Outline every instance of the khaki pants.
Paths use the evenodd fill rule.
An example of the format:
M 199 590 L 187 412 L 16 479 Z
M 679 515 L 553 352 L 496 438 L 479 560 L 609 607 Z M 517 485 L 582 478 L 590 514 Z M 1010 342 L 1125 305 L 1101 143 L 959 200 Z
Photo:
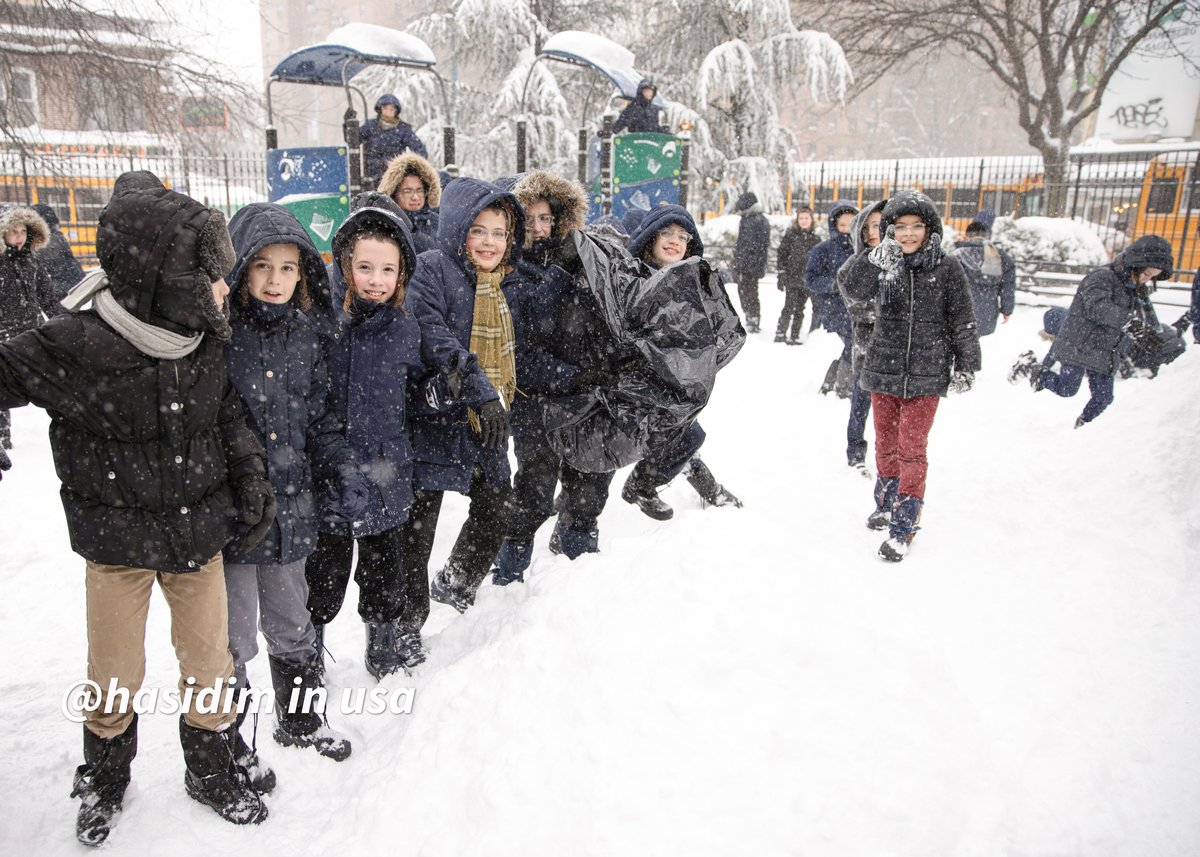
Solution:
M 221 698 L 233 668 L 227 637 L 228 621 L 224 569 L 220 553 L 194 573 L 165 573 L 147 569 L 87 562 L 86 577 L 88 648 L 88 678 L 99 686 L 101 698 L 96 710 L 86 713 L 88 730 L 106 740 L 122 734 L 133 720 L 133 701 L 145 678 L 145 628 L 153 582 L 157 579 L 170 608 L 172 641 L 180 667 L 179 688 L 183 717 L 190 726 L 215 732 L 233 721 L 237 712 L 223 712 L 221 705 L 213 714 L 194 711 L 196 693 L 223 678 Z M 111 679 L 116 678 L 118 688 L 128 689 L 128 699 L 116 698 L 109 713 L 105 713 Z M 191 704 L 183 704 L 189 688 L 193 698 Z

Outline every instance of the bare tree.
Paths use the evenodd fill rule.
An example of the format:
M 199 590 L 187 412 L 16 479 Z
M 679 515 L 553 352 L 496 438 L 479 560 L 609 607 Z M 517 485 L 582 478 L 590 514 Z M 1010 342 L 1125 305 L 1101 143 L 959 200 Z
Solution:
M 24 149 L 37 146 L 43 128 L 116 134 L 138 131 L 173 137 L 180 131 L 180 104 L 186 96 L 211 98 L 231 106 L 237 120 L 258 119 L 262 97 L 218 61 L 182 47 L 177 25 L 184 10 L 166 0 L 126 0 L 121 14 L 95 12 L 82 0 L 0 0 L 0 139 L 10 148 Z
M 1183 14 L 1200 14 L 1199 0 L 1111 0 L 1099 3 L 1088 0 L 876 0 L 871 3 L 842 4 L 832 35 L 854 34 L 843 42 L 854 45 L 854 65 L 859 92 L 900 64 L 936 62 L 939 50 L 954 46 L 979 63 L 1013 95 L 1017 110 L 1017 121 L 1044 161 L 1047 214 L 1060 217 L 1066 210 L 1069 148 L 1072 135 L 1100 105 L 1101 97 L 1121 63 L 1151 35 L 1162 31 L 1163 24 Z

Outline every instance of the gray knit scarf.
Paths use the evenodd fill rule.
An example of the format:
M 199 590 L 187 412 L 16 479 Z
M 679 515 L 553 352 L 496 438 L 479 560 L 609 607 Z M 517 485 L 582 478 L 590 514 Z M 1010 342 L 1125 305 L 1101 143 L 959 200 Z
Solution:
M 141 352 L 152 358 L 170 360 L 181 359 L 194 351 L 200 344 L 204 336 L 202 332 L 188 335 L 178 334 L 142 321 L 127 311 L 111 293 L 107 276 L 102 269 L 95 269 L 87 274 L 68 294 L 60 303 L 68 310 L 77 311 L 90 299 L 98 315 L 120 335 Z

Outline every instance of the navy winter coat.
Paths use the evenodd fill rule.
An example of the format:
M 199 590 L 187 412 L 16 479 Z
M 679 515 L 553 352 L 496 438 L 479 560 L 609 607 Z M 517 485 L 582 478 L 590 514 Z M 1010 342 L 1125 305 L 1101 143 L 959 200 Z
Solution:
M 836 221 L 844 213 L 856 214 L 858 210 L 849 202 L 840 201 L 835 203 L 828 213 L 828 221 L 830 237 L 816 246 L 809 255 L 805 273 L 805 286 L 817 307 L 821 325 L 826 329 L 841 336 L 849 336 L 850 320 L 838 291 L 836 276 L 839 269 L 853 254 L 852 236 L 848 233 L 839 233 L 836 229 Z
M 1049 352 L 1054 359 L 1107 375 L 1115 374 L 1117 367 L 1117 350 L 1123 336 L 1123 327 L 1139 309 L 1156 327 L 1157 319 L 1147 300 L 1140 299 L 1133 284 L 1131 269 L 1142 267 L 1158 267 L 1164 270 L 1163 279 L 1171 272 L 1170 247 L 1166 245 L 1166 263 L 1152 264 L 1145 259 L 1148 250 L 1157 249 L 1153 242 L 1167 243 L 1156 236 L 1146 236 L 1133 244 L 1108 265 L 1090 272 L 1079 285 L 1067 316 Z
M 228 373 L 246 408 L 249 424 L 267 451 L 268 473 L 278 505 L 274 526 L 260 545 L 246 552 L 229 545 L 224 552 L 227 564 L 286 564 L 306 558 L 316 547 L 320 504 L 316 489 L 332 499 L 329 505 L 337 507 L 343 480 L 364 490 L 368 487 L 336 415 L 328 406 L 329 375 L 322 338 L 299 309 L 296 295 L 287 305 L 270 306 L 249 296 L 243 277 L 256 252 L 271 244 L 295 244 L 299 249 L 307 290 L 327 298 L 328 284 L 325 267 L 307 232 L 288 210 L 270 203 L 255 203 L 240 210 L 228 224 L 238 260 L 229 277 L 232 337 L 225 349 Z
M 49 205 L 39 203 L 32 207 L 42 217 L 49 230 L 49 237 L 46 245 L 35 252 L 38 262 L 46 272 L 55 291 L 63 296 L 84 277 L 83 268 L 75 258 L 65 237 L 60 230 L 58 216 Z
M 1016 266 L 1010 255 L 1005 251 L 986 239 L 975 238 L 956 243 L 955 257 L 960 261 L 971 285 L 971 291 L 976 320 L 981 336 L 993 334 L 996 328 L 999 315 L 1010 316 L 1014 310 L 1015 302 Z M 998 257 L 991 264 L 1000 266 L 998 275 L 988 273 L 988 255 L 994 250 Z
M 449 184 L 443 193 L 438 232 L 438 249 L 421 254 L 409 286 L 409 301 L 440 364 L 452 353 L 460 353 L 469 348 L 474 312 L 476 273 L 464 254 L 467 232 L 478 214 L 490 204 L 504 200 L 512 209 L 515 216 L 510 264 L 518 264 L 525 233 L 523 214 L 515 196 L 485 181 L 463 177 Z M 485 449 L 468 424 L 467 408 L 476 409 L 499 396 L 480 368 L 473 366 L 463 379 L 462 402 L 443 410 L 417 409 L 412 418 L 412 441 L 415 460 L 414 483 L 421 490 L 467 492 L 474 467 L 479 466 L 490 485 L 507 484 L 511 473 L 506 449 Z M 508 302 L 521 279 L 515 268 L 500 285 Z M 514 329 L 520 320 L 514 315 Z
M 437 248 L 437 234 L 439 222 L 439 212 L 428 207 L 425 207 L 417 211 L 404 211 L 412 225 L 412 234 L 414 249 L 418 256 L 423 253 Z
M 653 98 L 656 93 L 656 88 L 650 80 L 644 78 L 638 85 L 636 97 L 622 110 L 612 128 L 614 134 L 627 133 L 662 133 L 666 130 L 659 122 L 659 108 L 653 104 Z M 642 89 L 647 87 L 655 91 L 649 101 L 642 97 Z
M 402 105 L 395 96 L 389 94 L 379 98 L 375 105 L 376 118 L 365 122 L 360 129 L 360 138 L 364 153 L 364 171 L 366 175 L 377 178 L 381 176 L 390 160 L 408 150 L 414 151 L 422 157 L 428 157 L 425 146 L 409 124 L 401 121 L 393 127 L 387 128 L 382 125 L 379 117 L 382 107 L 387 104 L 395 104 L 398 114 Z
M 328 348 L 330 384 L 329 406 L 344 427 L 345 437 L 372 486 L 368 508 L 353 525 L 335 522 L 336 510 L 324 509 L 320 531 L 360 537 L 391 530 L 406 521 L 413 500 L 412 475 L 413 466 L 408 407 L 410 387 L 427 374 L 427 365 L 423 359 L 421 330 L 408 297 L 401 308 L 350 297 L 350 310 L 345 310 L 348 287 L 338 263 L 353 234 L 368 228 L 383 229 L 400 243 L 405 270 L 412 270 L 415 261 L 409 229 L 395 210 L 367 206 L 354 208 L 364 195 L 352 203 L 352 212 L 334 237 L 335 261 L 328 267 L 332 302 L 328 309 L 337 323 L 336 339 Z

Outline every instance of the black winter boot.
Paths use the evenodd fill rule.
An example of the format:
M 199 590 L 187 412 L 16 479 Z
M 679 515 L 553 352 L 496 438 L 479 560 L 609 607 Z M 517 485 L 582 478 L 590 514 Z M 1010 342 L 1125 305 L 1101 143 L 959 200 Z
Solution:
M 389 621 L 365 621 L 366 645 L 364 657 L 364 664 L 369 673 L 378 680 L 403 668 L 397 653 L 397 642 L 398 632 L 395 620 Z
M 137 752 L 137 715 L 123 734 L 111 739 L 101 739 L 84 726 L 84 765 L 77 766 L 71 796 L 82 798 L 77 818 L 77 838 L 83 845 L 98 846 L 106 840 L 123 806 L 123 797 L 131 777 L 131 763 Z
M 732 506 L 740 508 L 744 505 L 740 500 L 720 484 L 697 454 L 690 459 L 686 473 L 687 480 L 707 504 L 715 506 Z
M 325 674 L 325 655 L 326 651 L 324 643 L 325 625 L 314 623 L 315 634 L 314 645 L 314 649 L 316 656 L 316 662 L 318 670 L 322 676 Z
M 882 559 L 892 562 L 901 562 L 907 555 L 918 527 L 923 507 L 923 499 L 901 494 L 896 499 L 889 525 L 889 538 L 881 544 L 878 554 Z
M 473 605 L 477 593 L 470 585 L 465 572 L 452 561 L 448 561 L 445 567 L 436 574 L 431 582 L 430 593 L 432 600 L 452 607 L 462 614 Z
M 268 656 L 275 695 L 276 727 L 273 733 L 275 741 L 285 747 L 312 747 L 318 754 L 337 761 L 343 761 L 351 755 L 352 745 L 346 737 L 330 727 L 322 712 L 306 709 L 306 697 L 315 698 L 310 692 L 323 687 L 321 676 L 315 660 L 301 662 Z M 294 693 L 296 705 L 291 705 Z
M 819 393 L 824 396 L 835 389 L 840 359 L 834 359 L 828 368 L 823 381 L 819 389 Z
M 898 493 L 899 477 L 891 477 L 877 476 L 874 492 L 876 508 L 868 517 L 866 525 L 870 530 L 881 530 L 888 527 L 891 517 L 893 507 Z
M 248 746 L 240 732 L 240 728 L 247 718 L 247 710 L 241 707 L 234 723 L 226 732 L 229 736 L 231 753 L 236 764 L 246 770 L 253 788 L 260 794 L 269 794 L 276 786 L 276 777 L 272 769 L 265 765 L 258 756 L 256 746 L 257 724 L 257 712 L 254 716 L 254 733 L 252 737 L 252 743 Z M 248 682 L 245 687 L 245 691 L 250 691 Z M 246 696 L 247 701 L 252 697 Z
M 235 824 L 260 824 L 268 815 L 267 807 L 253 787 L 246 771 L 235 763 L 226 734 L 197 728 L 187 724 L 181 714 L 180 721 L 180 738 L 186 767 L 185 788 L 190 797 L 212 808 L 225 820 Z
M 639 464 L 633 469 L 625 482 L 621 492 L 622 499 L 629 503 L 637 505 L 642 512 L 653 519 L 663 521 L 671 519 L 673 515 L 673 508 L 660 498 L 657 492 L 658 485 L 653 483 L 646 470 Z

